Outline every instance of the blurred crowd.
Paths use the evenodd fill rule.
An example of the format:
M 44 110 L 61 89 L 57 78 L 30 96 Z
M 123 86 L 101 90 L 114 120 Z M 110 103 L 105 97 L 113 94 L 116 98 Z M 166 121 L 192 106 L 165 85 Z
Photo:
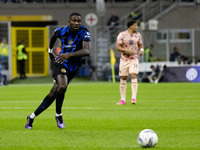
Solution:
M 7 85 L 7 76 L 4 72 L 4 70 L 8 69 L 8 44 L 6 38 L 2 38 L 0 45 L 0 85 Z

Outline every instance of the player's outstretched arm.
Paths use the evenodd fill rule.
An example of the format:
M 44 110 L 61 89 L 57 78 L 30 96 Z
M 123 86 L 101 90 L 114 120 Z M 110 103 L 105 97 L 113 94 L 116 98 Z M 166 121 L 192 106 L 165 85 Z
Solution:
M 60 63 L 64 63 L 63 62 L 71 57 L 80 57 L 89 56 L 90 52 L 90 43 L 86 41 L 84 41 L 83 40 L 82 45 L 83 48 L 75 52 L 70 53 L 60 54 L 59 53 L 58 58 L 56 62 Z

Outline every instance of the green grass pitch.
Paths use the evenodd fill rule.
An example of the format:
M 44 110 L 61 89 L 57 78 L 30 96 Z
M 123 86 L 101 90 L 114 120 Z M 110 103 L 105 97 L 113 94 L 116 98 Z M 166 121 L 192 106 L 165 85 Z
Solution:
M 115 104 L 120 100 L 119 89 L 119 82 L 115 83 L 105 82 L 82 82 L 72 82 L 68 87 L 63 106 L 63 117 L 66 125 L 66 129 L 60 129 L 56 126 L 55 115 L 55 102 L 45 111 L 35 119 L 32 130 L 25 129 L 26 117 L 37 108 L 51 88 L 52 84 L 12 84 L 0 87 L 0 149 L 5 150 L 27 150 L 31 149 L 38 150 L 43 149 L 47 150 L 82 149 L 86 150 L 90 149 L 94 150 L 113 149 L 111 150 L 124 149 L 141 149 L 137 142 L 137 137 L 140 131 L 144 129 L 152 129 L 158 134 L 158 144 L 152 149 L 165 150 L 185 150 L 200 149 L 200 83 L 161 83 L 157 84 L 143 83 L 139 83 L 139 87 L 136 106 L 130 103 L 131 97 L 131 89 L 129 81 L 127 87 L 127 104 L 120 106 Z

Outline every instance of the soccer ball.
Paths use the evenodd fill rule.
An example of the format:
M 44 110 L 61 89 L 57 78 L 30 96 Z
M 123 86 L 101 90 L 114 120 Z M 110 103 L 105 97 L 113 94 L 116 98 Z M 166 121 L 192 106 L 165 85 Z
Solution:
M 141 131 L 138 136 L 137 141 L 139 145 L 143 148 L 148 148 L 153 147 L 157 144 L 158 140 L 157 134 L 152 130 L 150 129 L 145 129 Z

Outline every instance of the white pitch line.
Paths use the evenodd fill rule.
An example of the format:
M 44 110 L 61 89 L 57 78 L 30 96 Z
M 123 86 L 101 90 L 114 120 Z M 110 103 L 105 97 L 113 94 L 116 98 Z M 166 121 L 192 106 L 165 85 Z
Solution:
M 200 107 L 191 108 L 190 106 L 190 108 L 186 107 L 180 108 L 160 108 L 154 107 L 155 108 L 150 107 L 152 108 L 146 107 L 141 107 L 137 108 L 139 107 L 129 108 L 124 108 L 120 107 L 116 108 L 102 108 L 98 107 L 100 108 L 96 107 L 97 108 L 93 107 L 64 107 L 61 109 L 72 110 L 116 110 L 123 109 L 130 110 L 135 109 L 135 110 L 139 109 L 144 110 L 187 110 L 200 109 Z M 0 107 L 0 109 L 23 109 L 21 110 L 30 109 L 36 109 L 36 107 Z M 50 108 L 52 107 L 48 108 L 49 109 L 56 109 L 54 108 Z
M 0 101 L 0 103 L 24 103 L 37 102 L 42 102 L 42 100 L 28 100 L 26 101 Z
M 4 101 L 0 101 L 0 103 L 23 103 L 38 102 L 42 102 L 42 98 L 41 100 L 37 100 L 31 99 L 33 100 L 29 100 L 17 101 L 10 101 L 6 100 Z M 174 100 L 151 100 L 151 102 L 154 101 L 154 102 L 161 101 L 170 102 L 174 102 Z M 196 102 L 199 100 L 183 100 L 180 102 Z M 141 100 L 140 103 L 148 103 L 145 99 L 145 101 Z M 75 99 L 82 99 L 80 98 L 72 98 Z M 64 101 L 69 101 L 67 99 Z M 89 99 L 88 102 L 90 101 Z

